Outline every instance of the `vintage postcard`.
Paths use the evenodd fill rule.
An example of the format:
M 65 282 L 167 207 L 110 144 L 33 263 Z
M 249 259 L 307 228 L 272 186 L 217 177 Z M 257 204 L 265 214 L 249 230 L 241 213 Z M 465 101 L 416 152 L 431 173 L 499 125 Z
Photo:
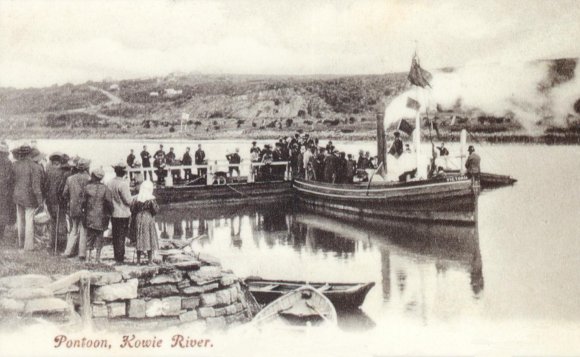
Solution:
M 0 355 L 5 356 L 567 356 L 580 355 L 580 227 L 580 1 L 498 0 L 483 1 L 307 0 L 0 1 Z

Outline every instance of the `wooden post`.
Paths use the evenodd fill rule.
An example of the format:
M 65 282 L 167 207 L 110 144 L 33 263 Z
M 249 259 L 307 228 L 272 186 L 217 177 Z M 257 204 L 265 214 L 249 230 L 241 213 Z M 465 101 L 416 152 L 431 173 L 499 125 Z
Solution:
M 92 313 L 90 293 L 90 274 L 84 274 L 79 280 L 80 309 L 80 312 L 83 323 L 86 326 L 92 324 Z
M 386 152 L 386 140 L 383 117 L 379 113 L 376 118 L 377 122 L 377 155 L 378 159 L 377 166 L 379 169 L 377 173 L 384 178 L 386 171 L 387 173 Z

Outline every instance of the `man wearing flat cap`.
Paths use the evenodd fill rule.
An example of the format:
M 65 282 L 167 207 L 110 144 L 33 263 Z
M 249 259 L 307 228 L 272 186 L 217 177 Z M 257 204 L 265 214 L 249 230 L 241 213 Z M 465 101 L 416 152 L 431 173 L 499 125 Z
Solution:
M 83 220 L 82 203 L 82 199 L 85 187 L 90 180 L 89 169 L 90 161 L 82 158 L 78 158 L 75 163 L 72 159 L 70 162 L 71 166 L 75 166 L 75 173 L 67 178 L 63 192 L 63 197 L 68 207 L 69 213 L 71 220 L 71 225 L 64 256 L 71 257 L 75 255 L 74 251 L 78 248 L 78 255 L 80 259 L 85 259 L 87 238 L 86 233 L 86 228 Z
M 106 184 L 111 193 L 113 208 L 111 220 L 112 226 L 112 236 L 113 240 L 114 256 L 116 263 L 121 264 L 124 262 L 125 252 L 125 239 L 128 233 L 129 221 L 131 216 L 130 207 L 132 200 L 130 191 L 129 182 L 126 178 L 127 166 L 122 162 L 120 162 L 113 167 L 116 176 Z
M 15 182 L 14 185 L 13 199 L 17 210 L 17 223 L 19 243 L 19 247 L 29 251 L 34 249 L 34 222 L 33 222 L 35 210 L 43 204 L 43 181 L 44 173 L 42 167 L 31 159 L 32 149 L 29 145 L 23 145 L 13 150 L 13 154 L 17 161 L 13 164 Z

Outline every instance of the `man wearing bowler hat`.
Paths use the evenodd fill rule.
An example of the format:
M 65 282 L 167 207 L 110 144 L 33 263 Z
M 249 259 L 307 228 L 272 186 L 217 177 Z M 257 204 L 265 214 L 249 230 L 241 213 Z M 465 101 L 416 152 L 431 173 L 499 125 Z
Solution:
M 124 262 L 125 252 L 125 239 L 127 236 L 129 225 L 129 221 L 131 216 L 130 207 L 132 200 L 128 180 L 125 178 L 127 170 L 126 163 L 120 162 L 113 167 L 116 176 L 106 184 L 111 193 L 113 208 L 111 219 L 114 256 L 116 263 L 121 264 Z

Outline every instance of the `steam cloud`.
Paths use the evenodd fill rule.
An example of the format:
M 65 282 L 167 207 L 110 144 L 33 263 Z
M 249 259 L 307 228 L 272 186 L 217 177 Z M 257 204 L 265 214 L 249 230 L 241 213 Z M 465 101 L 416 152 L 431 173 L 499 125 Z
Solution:
M 426 108 L 432 113 L 438 109 L 449 110 L 467 115 L 488 115 L 500 117 L 510 116 L 514 118 L 525 128 L 530 131 L 537 130 L 539 122 L 548 120 L 550 125 L 565 126 L 572 121 L 580 119 L 580 115 L 573 106 L 580 98 L 580 70 L 578 66 L 567 73 L 561 73 L 554 61 L 540 61 L 531 63 L 484 65 L 472 65 L 449 71 L 433 71 L 432 88 L 408 90 L 395 98 L 387 105 L 385 112 L 385 125 L 387 126 L 403 118 L 414 118 L 415 112 L 407 107 L 407 97 L 413 98 L 421 103 L 423 112 Z M 567 63 L 576 65 L 575 61 Z

